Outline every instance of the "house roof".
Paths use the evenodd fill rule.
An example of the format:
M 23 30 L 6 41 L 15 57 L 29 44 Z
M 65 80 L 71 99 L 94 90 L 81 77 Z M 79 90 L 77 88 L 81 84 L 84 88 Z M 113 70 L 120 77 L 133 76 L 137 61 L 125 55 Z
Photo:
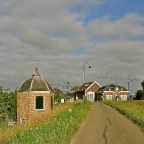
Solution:
M 74 86 L 76 87 L 72 87 L 70 90 L 70 92 L 74 92 L 78 90 L 79 90 L 80 86 Z
M 87 82 L 89 83 L 85 83 L 81 86 L 80 87 L 78 90 L 78 92 L 84 91 L 91 86 L 94 82 Z
M 125 87 L 117 85 L 118 84 L 110 84 L 105 86 L 104 86 L 99 89 L 98 91 L 102 91 L 100 92 L 105 91 L 115 91 L 116 87 L 118 88 L 118 91 L 128 91 Z
M 33 91 L 48 91 L 53 92 L 53 90 L 49 83 L 47 81 L 40 77 L 40 75 L 37 67 L 35 67 L 35 71 L 31 78 L 28 79 L 24 81 L 18 89 L 18 92 Z
M 84 83 L 79 89 L 79 91 L 83 91 L 87 89 L 93 82 L 88 82 L 90 83 Z
M 86 88 L 86 91 L 95 84 L 98 86 L 98 89 L 102 86 L 99 84 L 95 81 L 96 82 L 93 82 L 90 86 Z
M 60 95 L 65 93 L 61 92 L 63 91 L 58 88 L 53 88 L 53 90 L 55 94 L 56 95 Z

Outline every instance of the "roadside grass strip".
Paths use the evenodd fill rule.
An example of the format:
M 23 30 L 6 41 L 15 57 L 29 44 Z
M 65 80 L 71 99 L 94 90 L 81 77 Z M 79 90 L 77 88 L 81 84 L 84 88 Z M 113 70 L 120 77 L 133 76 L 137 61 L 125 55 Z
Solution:
M 11 136 L 6 139 L 3 139 L 2 143 L 5 144 L 69 144 L 74 135 L 76 134 L 81 125 L 87 117 L 92 105 L 90 101 L 89 103 L 88 100 L 85 104 L 82 102 L 78 102 L 74 104 L 68 104 L 67 108 L 63 109 L 65 110 L 60 110 L 62 108 L 57 108 L 59 109 L 59 112 L 55 112 L 53 115 L 53 116 L 46 118 L 48 119 L 41 120 L 36 123 L 32 124 L 28 126 L 27 125 L 23 126 L 20 128 L 15 128 L 15 130 Z
M 144 100 L 141 100 L 137 101 L 139 100 L 127 101 L 110 101 L 106 100 L 108 101 L 102 101 L 102 103 L 109 105 L 117 110 L 121 113 L 125 115 L 133 121 L 138 124 L 142 127 L 144 127 Z

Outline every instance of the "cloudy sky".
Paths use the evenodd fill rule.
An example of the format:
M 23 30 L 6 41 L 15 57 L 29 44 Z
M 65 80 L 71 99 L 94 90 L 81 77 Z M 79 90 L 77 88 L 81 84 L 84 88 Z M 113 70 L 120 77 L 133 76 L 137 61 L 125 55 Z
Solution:
M 34 72 L 34 68 L 37 63 L 41 76 L 51 84 L 65 84 L 69 82 L 70 86 L 81 85 L 83 82 L 83 64 L 85 71 L 85 82 L 96 81 L 101 85 L 116 83 L 114 78 L 118 78 L 118 84 L 127 87 L 127 78 L 134 80 L 130 82 L 130 89 L 131 93 L 135 93 L 137 89 L 141 89 L 140 83 L 144 80 L 144 1 L 142 0 L 0 0 L 0 85 L 6 88 L 10 88 L 12 91 L 19 87 L 23 81 L 31 77 Z M 123 77 L 123 81 L 119 79 Z M 88 68 L 90 64 L 91 69 Z

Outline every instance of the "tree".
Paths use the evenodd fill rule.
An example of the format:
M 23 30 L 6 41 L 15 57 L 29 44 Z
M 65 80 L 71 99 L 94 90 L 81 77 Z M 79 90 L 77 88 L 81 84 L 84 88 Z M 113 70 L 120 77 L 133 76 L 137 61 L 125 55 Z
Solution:
M 15 122 L 16 118 L 16 106 L 17 108 L 16 101 L 16 94 L 12 92 L 9 92 L 8 89 L 3 89 L 0 85 L 0 123 L 6 122 L 11 119 L 12 120 L 14 120 Z
M 144 100 L 144 81 L 141 82 L 142 90 L 138 90 L 136 93 L 136 95 L 135 99 L 138 100 Z
M 143 91 L 144 89 L 144 81 L 142 81 L 141 84 Z

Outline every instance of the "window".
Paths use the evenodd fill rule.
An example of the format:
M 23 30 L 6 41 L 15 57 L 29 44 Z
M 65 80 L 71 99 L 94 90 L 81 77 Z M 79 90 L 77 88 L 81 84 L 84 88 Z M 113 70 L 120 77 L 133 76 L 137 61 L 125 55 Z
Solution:
M 21 124 L 25 124 L 26 122 L 26 118 L 21 118 Z
M 112 95 L 106 95 L 106 100 L 112 100 Z
M 126 101 L 127 99 L 127 95 L 121 95 L 121 99 L 122 101 Z
M 88 94 L 87 96 L 87 100 L 92 101 L 94 100 L 94 94 Z
M 36 96 L 35 99 L 35 109 L 44 109 L 44 97 L 42 96 Z
M 127 95 L 124 95 L 124 99 L 127 100 Z
M 94 100 L 93 95 L 92 93 L 91 95 L 91 101 L 93 101 Z

